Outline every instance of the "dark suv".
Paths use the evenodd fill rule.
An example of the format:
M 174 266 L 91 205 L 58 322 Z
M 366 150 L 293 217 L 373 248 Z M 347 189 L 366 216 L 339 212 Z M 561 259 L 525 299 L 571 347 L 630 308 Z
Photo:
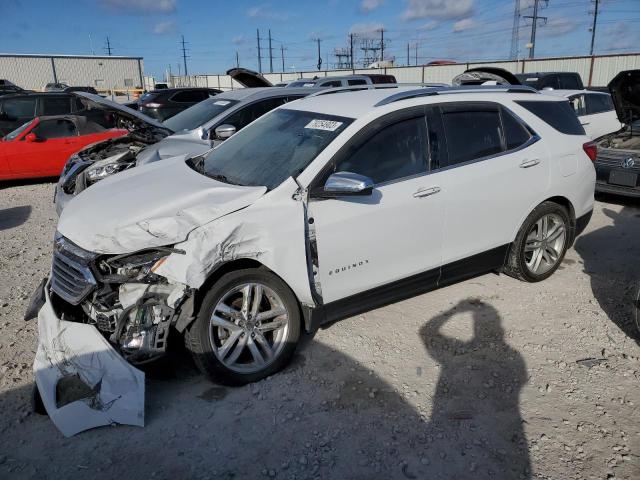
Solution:
M 580 75 L 576 72 L 535 72 L 533 73 L 525 73 L 515 74 L 516 78 L 524 85 L 530 86 L 538 90 L 548 89 L 577 90 L 583 90 L 584 86 Z
M 114 128 L 113 117 L 101 110 L 87 109 L 81 98 L 73 93 L 57 92 L 26 92 L 22 93 L 0 96 L 0 137 L 6 135 L 25 123 L 36 117 L 74 114 L 84 116 L 106 128 Z
M 172 88 L 168 89 L 154 90 L 142 95 L 138 103 L 138 110 L 147 115 L 160 121 L 163 121 L 184 110 L 204 100 L 221 93 L 221 90 L 206 88 Z

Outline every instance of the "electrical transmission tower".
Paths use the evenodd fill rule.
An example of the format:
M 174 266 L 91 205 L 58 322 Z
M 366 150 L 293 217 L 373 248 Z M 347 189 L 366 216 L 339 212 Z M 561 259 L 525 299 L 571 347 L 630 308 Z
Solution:
M 519 35 L 520 19 L 521 15 L 520 10 L 520 0 L 515 0 L 515 8 L 514 13 L 512 33 L 510 58 L 515 61 L 518 57 L 519 45 Z
M 334 55 L 338 61 L 334 65 L 336 69 L 349 69 L 351 64 L 351 59 L 350 61 L 351 54 L 349 48 L 334 48 Z
M 371 64 L 376 62 L 379 58 L 378 52 L 382 50 L 381 42 L 372 39 L 362 38 L 360 44 L 360 48 L 363 52 L 362 66 L 367 69 Z
M 112 54 L 112 48 L 111 46 L 109 37 L 107 35 L 106 40 L 106 45 L 104 48 L 108 55 L 109 56 L 113 55 Z
M 524 16 L 523 18 L 532 20 L 531 29 L 531 35 L 529 57 L 530 59 L 534 58 L 535 54 L 536 31 L 538 25 L 538 21 L 543 21 L 542 25 L 545 25 L 547 21 L 547 17 L 543 17 L 538 14 L 540 9 L 546 7 L 548 4 L 548 0 L 538 0 L 534 0 L 533 13 L 532 15 Z M 541 1 L 544 3 L 544 6 L 540 6 Z
M 184 39 L 184 35 L 182 35 L 181 38 L 182 52 L 184 68 L 184 76 L 188 76 L 187 64 L 187 60 L 185 60 L 189 57 L 186 55 L 186 43 Z

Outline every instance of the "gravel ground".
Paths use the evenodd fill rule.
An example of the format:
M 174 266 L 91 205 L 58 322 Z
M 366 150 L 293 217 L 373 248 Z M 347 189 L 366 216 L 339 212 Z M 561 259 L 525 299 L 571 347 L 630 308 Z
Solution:
M 199 375 L 184 352 L 177 351 L 168 362 L 147 371 L 146 428 L 120 426 L 100 428 L 65 439 L 46 417 L 31 413 L 32 364 L 37 340 L 37 323 L 21 320 L 30 294 L 48 270 L 56 218 L 52 203 L 53 183 L 0 185 L 0 478 L 136 478 L 385 478 L 431 479 L 538 478 L 571 479 L 640 478 L 640 353 L 632 303 L 640 282 L 640 203 L 604 198 L 597 202 L 593 219 L 556 274 L 542 284 L 527 284 L 492 273 L 343 321 L 306 339 L 288 370 L 259 383 L 240 388 L 217 387 Z

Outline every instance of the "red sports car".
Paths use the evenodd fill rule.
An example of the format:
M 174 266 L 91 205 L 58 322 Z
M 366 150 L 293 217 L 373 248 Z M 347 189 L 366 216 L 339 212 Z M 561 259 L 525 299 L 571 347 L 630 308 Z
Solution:
M 44 116 L 33 119 L 0 139 L 0 180 L 59 176 L 65 163 L 72 154 L 92 143 L 125 135 L 129 131 L 122 129 L 107 129 L 82 116 L 65 115 L 61 116 Z

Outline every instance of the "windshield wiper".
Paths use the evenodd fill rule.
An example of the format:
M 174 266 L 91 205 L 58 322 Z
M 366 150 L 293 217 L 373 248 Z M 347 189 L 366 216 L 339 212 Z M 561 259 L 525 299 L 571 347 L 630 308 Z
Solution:
M 208 177 L 221 182 L 229 184 L 238 185 L 235 183 L 230 181 L 225 175 L 221 174 L 207 174 Z

